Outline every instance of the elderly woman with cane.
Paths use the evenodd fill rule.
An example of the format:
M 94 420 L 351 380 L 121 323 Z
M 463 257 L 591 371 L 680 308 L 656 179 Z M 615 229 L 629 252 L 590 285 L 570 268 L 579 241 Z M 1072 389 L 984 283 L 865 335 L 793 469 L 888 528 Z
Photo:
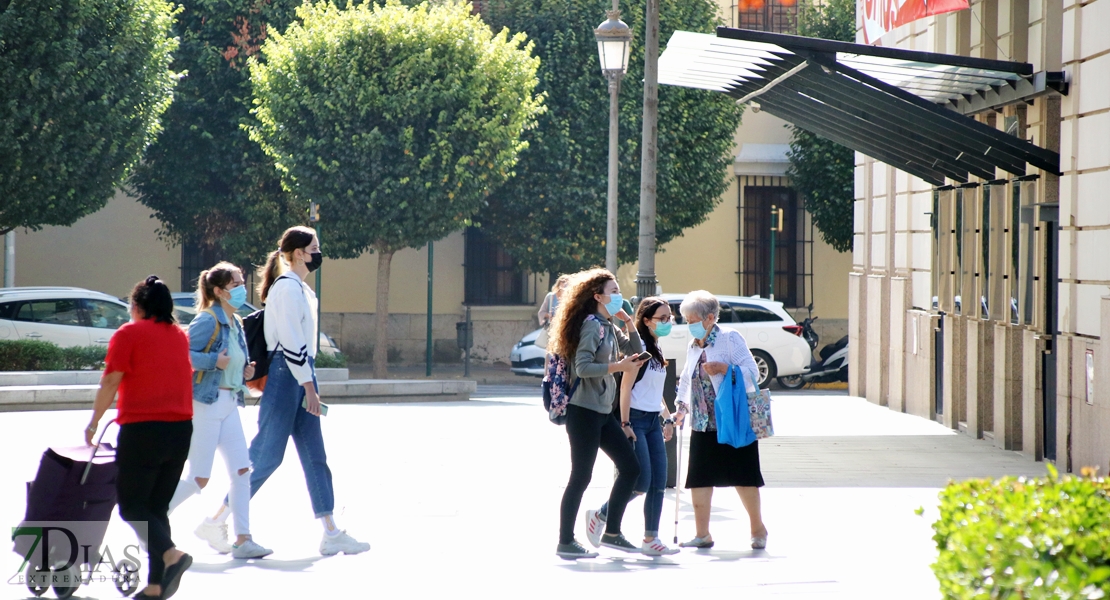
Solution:
M 688 350 L 685 367 L 679 379 L 677 393 L 678 427 L 690 416 L 691 430 L 686 488 L 691 490 L 696 526 L 695 538 L 680 545 L 689 548 L 711 548 L 714 544 L 709 528 L 712 495 L 715 487 L 735 487 L 748 514 L 750 523 L 751 547 L 758 550 L 766 548 L 768 532 L 762 520 L 759 489 L 764 483 L 760 467 L 758 440 L 739 449 L 718 441 L 715 414 L 715 403 L 717 392 L 730 365 L 737 365 L 745 375 L 745 385 L 750 392 L 758 376 L 758 368 L 742 335 L 735 331 L 721 329 L 717 324 L 720 308 L 718 300 L 707 291 L 700 290 L 689 293 L 680 306 L 680 312 L 688 324 L 693 340 Z

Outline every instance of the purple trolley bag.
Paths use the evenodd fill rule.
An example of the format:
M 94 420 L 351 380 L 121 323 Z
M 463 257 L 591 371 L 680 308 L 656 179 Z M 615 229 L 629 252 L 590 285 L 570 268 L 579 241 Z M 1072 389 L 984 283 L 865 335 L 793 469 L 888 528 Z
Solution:
M 123 557 L 115 564 L 102 564 L 101 553 L 108 523 L 117 504 L 115 450 L 111 443 L 103 443 L 103 429 L 95 447 L 48 448 L 43 454 L 34 480 L 27 483 L 27 504 L 24 521 L 19 527 L 36 527 L 44 522 L 63 522 L 81 547 L 74 548 L 70 537 L 61 531 L 49 533 L 50 548 L 32 547 L 40 542 L 34 535 L 14 536 L 14 551 L 26 559 L 25 584 L 34 596 L 42 596 L 51 587 L 59 599 L 66 599 L 73 595 L 81 583 L 89 583 L 94 571 L 111 577 L 120 593 L 127 597 L 136 591 L 139 581 L 138 566 Z M 85 573 L 81 573 L 80 565 L 86 565 Z M 48 564 L 42 564 L 44 555 Z

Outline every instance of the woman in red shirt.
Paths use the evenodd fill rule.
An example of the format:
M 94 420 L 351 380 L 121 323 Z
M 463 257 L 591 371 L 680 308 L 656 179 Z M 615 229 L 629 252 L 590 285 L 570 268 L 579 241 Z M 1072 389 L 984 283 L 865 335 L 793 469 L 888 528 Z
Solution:
M 119 392 L 116 421 L 120 425 L 116 453 L 118 471 L 117 490 L 120 516 L 135 528 L 149 555 L 148 586 L 133 597 L 139 600 L 170 597 L 176 592 L 182 573 L 192 564 L 192 558 L 176 548 L 171 538 L 168 508 L 187 458 L 192 430 L 192 387 L 188 337 L 174 322 L 172 296 L 167 286 L 154 275 L 135 285 L 130 297 L 132 321 L 118 329 L 110 340 L 104 372 L 96 398 L 91 422 L 85 432 L 86 443 L 91 444 L 101 418 Z

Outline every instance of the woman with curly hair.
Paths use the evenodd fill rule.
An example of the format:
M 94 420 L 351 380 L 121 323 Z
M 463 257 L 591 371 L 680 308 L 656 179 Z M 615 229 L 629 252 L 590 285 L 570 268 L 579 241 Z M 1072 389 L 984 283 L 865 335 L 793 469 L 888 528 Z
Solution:
M 613 461 L 619 472 L 610 495 L 605 533 L 600 538 L 600 545 L 628 552 L 639 552 L 639 547 L 629 542 L 620 532 L 622 517 L 641 470 L 631 440 L 635 436 L 629 422 L 620 423 L 612 410 L 617 391 L 613 373 L 620 372 L 633 377 L 642 363 L 635 358 L 642 350 L 641 338 L 634 328 L 626 335 L 613 326 L 611 319 L 616 318 L 628 324 L 633 320 L 622 308 L 623 299 L 614 275 L 604 268 L 580 272 L 572 277 L 551 327 L 550 352 L 565 359 L 568 366 L 569 381 L 580 381 L 567 407 L 566 429 L 570 444 L 572 466 L 569 481 L 561 502 L 560 529 L 557 555 L 565 559 L 594 558 L 598 554 L 587 550 L 574 539 L 575 520 L 585 491 L 590 482 L 599 448 Z M 618 350 L 627 356 L 618 361 Z

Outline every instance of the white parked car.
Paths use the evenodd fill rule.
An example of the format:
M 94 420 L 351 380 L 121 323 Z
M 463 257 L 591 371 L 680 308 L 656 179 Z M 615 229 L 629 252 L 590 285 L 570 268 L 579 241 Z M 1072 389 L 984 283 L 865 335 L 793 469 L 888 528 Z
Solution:
M 175 307 L 175 316 L 181 326 L 186 327 L 196 317 L 196 293 L 178 292 L 172 294 Z M 321 334 L 320 351 L 333 356 L 340 354 L 340 350 L 332 338 L 325 333 Z M 245 303 L 235 312 L 241 317 L 246 317 L 259 309 L 249 303 Z
M 98 345 L 106 347 L 115 330 L 130 320 L 129 308 L 127 304 L 107 294 L 76 287 L 17 287 L 13 288 L 0 288 L 0 340 L 34 339 L 53 343 L 63 347 Z
M 812 353 L 808 344 L 801 336 L 802 328 L 784 309 L 782 303 L 756 297 L 717 296 L 721 306 L 719 325 L 724 328 L 737 330 L 743 335 L 760 370 L 759 386 L 766 387 L 773 378 L 806 373 L 812 361 Z M 688 326 L 681 318 L 679 307 L 685 295 L 680 294 L 663 294 L 662 298 L 668 301 L 676 320 L 670 335 L 662 339 L 660 345 L 666 359 L 674 363 L 678 373 L 685 367 L 687 349 L 691 341 Z M 519 375 L 543 376 L 545 350 L 534 345 L 540 330 L 535 330 L 522 338 L 513 348 L 510 355 L 512 372 Z
M 543 377 L 546 350 L 534 344 L 542 329 L 538 329 L 525 335 L 513 348 L 510 354 L 511 370 L 514 374 L 525 376 L 529 375 Z
M 776 377 L 801 374 L 807 371 L 812 361 L 812 352 L 807 342 L 801 337 L 802 327 L 783 309 L 783 303 L 757 297 L 725 296 L 717 295 L 721 307 L 721 313 L 718 322 L 721 328 L 739 331 L 744 337 L 759 368 L 759 385 L 764 388 Z M 681 294 L 663 294 L 662 298 L 668 301 L 675 319 L 671 334 L 661 339 L 660 345 L 665 358 L 675 363 L 677 372 L 681 373 L 685 365 L 687 350 L 691 342 L 688 324 L 682 319 L 679 308 L 685 296 Z

